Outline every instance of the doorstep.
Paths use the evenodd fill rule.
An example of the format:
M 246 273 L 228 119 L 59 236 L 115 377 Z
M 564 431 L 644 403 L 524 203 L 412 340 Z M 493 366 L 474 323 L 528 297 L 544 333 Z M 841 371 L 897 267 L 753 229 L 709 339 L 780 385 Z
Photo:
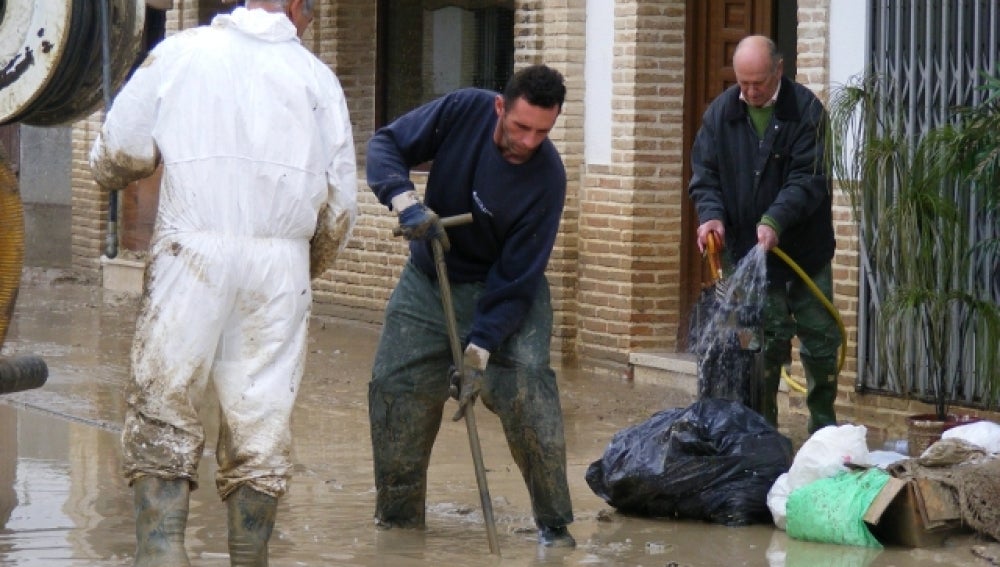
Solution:
M 109 258 L 103 255 L 101 259 L 102 271 L 102 284 L 104 289 L 137 295 L 141 293 L 146 263 L 143 259 Z
M 637 351 L 629 354 L 629 366 L 633 379 L 637 383 L 661 385 L 680 390 L 693 396 L 697 396 L 697 367 L 696 356 L 691 353 L 681 353 L 661 351 Z

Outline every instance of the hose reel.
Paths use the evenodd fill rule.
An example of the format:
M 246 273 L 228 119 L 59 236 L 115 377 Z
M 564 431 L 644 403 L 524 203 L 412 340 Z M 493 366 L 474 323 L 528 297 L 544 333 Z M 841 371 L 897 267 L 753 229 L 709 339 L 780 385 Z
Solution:
M 50 126 L 68 123 L 84 117 L 97 110 L 103 103 L 102 77 L 104 61 L 102 55 L 101 2 L 107 2 L 110 22 L 109 37 L 110 51 L 117 56 L 109 60 L 112 89 L 120 87 L 140 52 L 145 14 L 145 0 L 0 0 L 0 125 L 16 122 L 39 126 Z
M 136 60 L 142 43 L 145 14 L 145 0 L 0 0 L 0 125 L 18 122 L 38 126 L 51 126 L 68 123 L 85 117 L 107 103 L 109 92 L 119 88 Z M 0 147 L 0 272 L 0 347 L 4 341 L 16 299 L 23 265 L 24 229 L 23 209 L 17 179 Z M 10 359 L 0 358 L 0 394 L 39 387 L 47 380 L 48 370 L 43 360 L 35 356 L 23 356 Z

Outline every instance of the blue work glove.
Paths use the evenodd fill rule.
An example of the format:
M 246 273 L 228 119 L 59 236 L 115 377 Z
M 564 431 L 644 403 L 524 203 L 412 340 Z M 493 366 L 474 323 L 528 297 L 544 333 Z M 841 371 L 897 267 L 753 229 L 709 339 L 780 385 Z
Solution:
M 485 369 L 490 355 L 489 351 L 470 343 L 466 349 L 463 358 L 463 372 L 459 372 L 456 368 L 451 367 L 449 395 L 459 402 L 459 408 L 452 418 L 453 422 L 463 418 L 467 407 L 474 403 L 480 392 L 483 384 Z
M 423 203 L 414 191 L 406 191 L 394 197 L 391 202 L 392 208 L 398 211 L 399 227 L 397 233 L 408 240 L 439 240 L 444 251 L 450 250 L 450 242 L 437 214 Z
M 429 240 L 437 237 L 440 227 L 438 226 L 439 218 L 435 212 L 422 203 L 414 203 L 401 211 L 398 218 L 402 234 L 407 240 Z

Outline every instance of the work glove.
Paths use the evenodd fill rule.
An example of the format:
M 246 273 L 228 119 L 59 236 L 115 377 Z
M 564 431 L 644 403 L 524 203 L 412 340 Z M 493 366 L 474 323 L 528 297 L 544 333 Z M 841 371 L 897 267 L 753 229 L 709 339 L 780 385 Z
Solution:
M 391 199 L 393 208 L 398 211 L 399 231 L 406 240 L 429 240 L 437 239 L 441 241 L 442 247 L 446 252 L 450 247 L 450 242 L 437 214 L 418 199 L 415 192 L 407 191 Z
M 452 419 L 454 422 L 463 418 L 467 407 L 474 403 L 482 388 L 486 366 L 490 355 L 488 351 L 474 344 L 470 343 L 465 350 L 463 357 L 463 372 L 459 372 L 457 368 L 451 367 L 449 395 L 459 402 L 459 407 Z

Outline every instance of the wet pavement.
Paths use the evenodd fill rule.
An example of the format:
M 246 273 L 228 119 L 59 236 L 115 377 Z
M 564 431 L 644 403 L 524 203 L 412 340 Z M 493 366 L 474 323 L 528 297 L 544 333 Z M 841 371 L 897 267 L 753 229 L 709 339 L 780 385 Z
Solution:
M 294 474 L 288 494 L 281 500 L 271 546 L 271 566 L 573 565 L 830 567 L 905 566 L 983 566 L 992 564 L 972 553 L 996 548 L 972 534 L 951 538 L 943 548 L 881 550 L 800 542 L 767 525 L 732 528 L 697 522 L 622 517 L 591 491 L 583 477 L 590 463 L 600 458 L 614 433 L 666 408 L 686 406 L 692 401 L 685 394 L 659 386 L 636 384 L 606 376 L 592 376 L 570 368 L 557 368 L 566 423 L 570 488 L 577 521 L 569 527 L 579 543 L 575 550 L 550 550 L 537 547 L 526 490 L 504 442 L 498 419 L 483 408 L 476 413 L 503 558 L 490 555 L 464 424 L 445 421 L 436 444 L 429 472 L 427 531 L 376 530 L 373 520 L 374 495 L 367 413 L 367 383 L 379 327 L 355 322 L 328 320 L 312 324 L 306 374 L 293 419 Z M 118 438 L 123 412 L 122 396 L 137 298 L 86 285 L 59 270 L 28 269 L 2 355 L 36 354 L 46 359 L 51 377 L 41 389 L 0 396 L 0 566 L 130 566 L 134 549 L 131 493 L 119 474 L 120 456 Z M 215 462 L 210 445 L 200 466 L 201 487 L 193 493 L 186 538 L 193 565 L 228 566 L 224 507 L 212 487 Z M 204 414 L 212 442 L 218 421 L 210 399 Z M 804 424 L 796 421 L 785 432 L 800 444 Z

